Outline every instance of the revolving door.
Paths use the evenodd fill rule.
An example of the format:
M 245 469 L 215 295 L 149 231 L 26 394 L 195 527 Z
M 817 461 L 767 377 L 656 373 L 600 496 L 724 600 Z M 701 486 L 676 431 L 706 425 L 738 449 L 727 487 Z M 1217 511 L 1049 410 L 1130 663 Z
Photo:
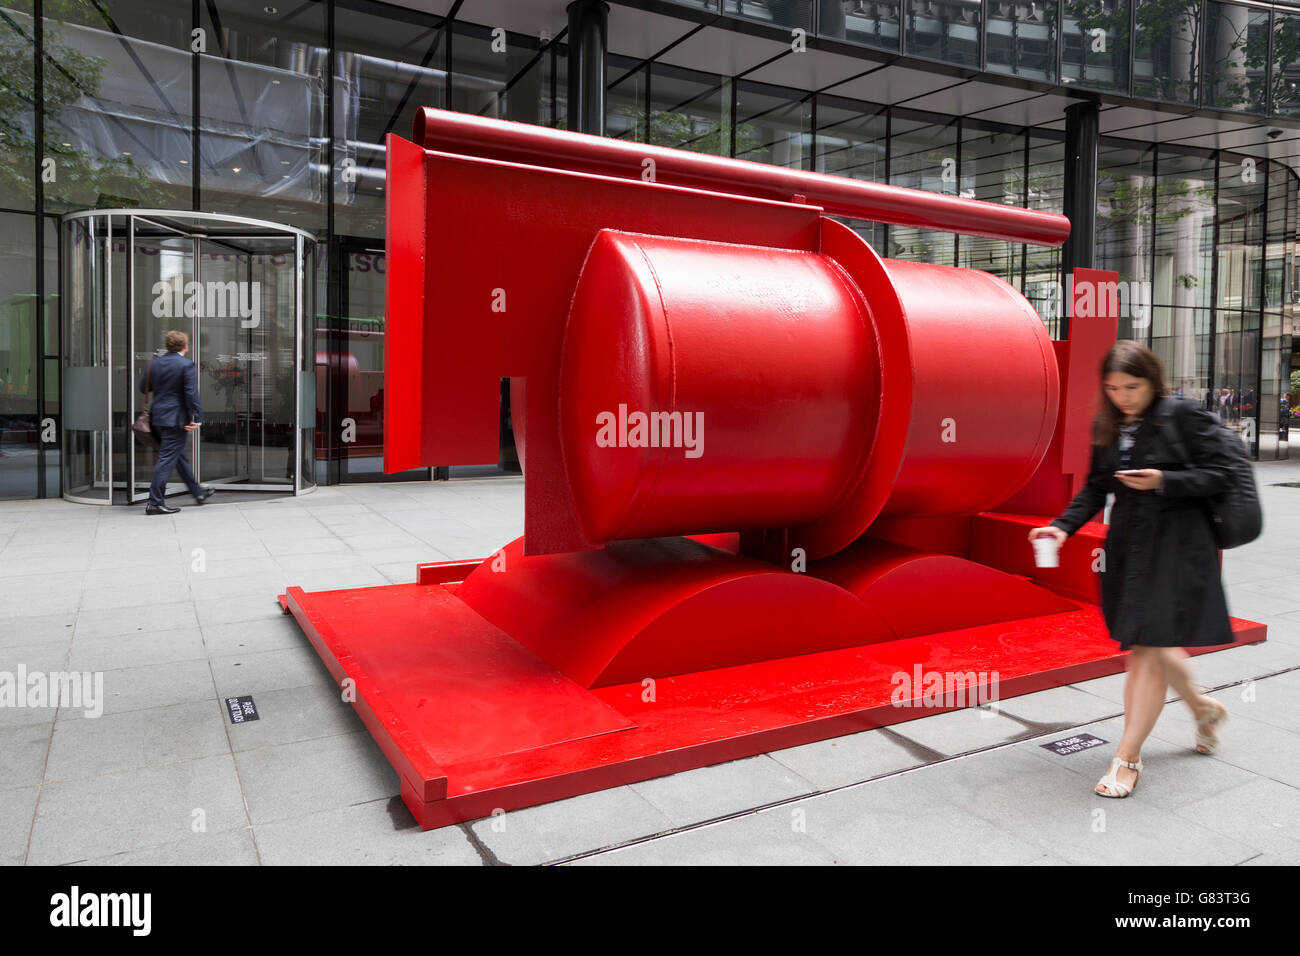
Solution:
M 130 427 L 146 402 L 141 386 L 170 329 L 189 336 L 189 356 L 196 364 L 203 425 L 190 435 L 190 459 L 199 482 L 223 490 L 272 491 L 299 494 L 314 489 L 315 357 L 304 338 L 307 317 L 313 315 L 315 239 L 301 230 L 266 222 L 212 214 L 147 210 L 94 210 L 69 214 L 62 223 L 64 319 L 63 409 L 64 413 L 63 496 L 69 500 L 98 504 L 128 504 L 146 500 L 158 449 L 151 442 L 135 436 Z M 186 490 L 175 480 L 166 487 L 169 495 Z

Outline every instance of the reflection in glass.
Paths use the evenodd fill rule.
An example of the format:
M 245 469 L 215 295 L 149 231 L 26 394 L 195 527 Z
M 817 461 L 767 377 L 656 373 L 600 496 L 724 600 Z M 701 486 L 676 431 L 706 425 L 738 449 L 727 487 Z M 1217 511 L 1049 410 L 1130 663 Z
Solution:
M 1209 2 L 1207 15 L 1206 74 L 1204 101 L 1206 106 L 1263 113 L 1266 109 L 1266 69 L 1269 39 L 1269 11 L 1229 3 Z
M 993 0 L 988 5 L 986 31 L 987 55 L 987 70 L 1052 82 L 1056 79 L 1056 48 L 1057 0 L 1024 3 Z
M 1274 10 L 1273 47 L 1274 62 L 1270 112 L 1276 115 L 1290 117 L 1300 116 L 1300 14 Z
M 651 65 L 650 80 L 651 105 L 648 133 L 651 144 L 717 155 L 730 155 L 731 146 L 728 128 L 730 113 L 730 79 L 656 63 Z M 741 140 L 746 149 L 753 144 Z
M 1193 103 L 1197 102 L 1200 71 L 1200 0 L 1137 0 L 1136 19 L 1137 27 L 1134 72 L 1134 96 L 1177 103 Z
M 824 18 L 818 29 L 822 36 L 832 36 L 852 42 L 890 51 L 898 51 L 900 42 L 900 14 L 903 0 L 886 0 L 879 2 L 872 0 L 843 0 L 839 5 L 841 15 L 829 24 Z
M 906 53 L 975 68 L 980 67 L 980 0 L 907 0 Z
M 1130 15 L 1129 0 L 1064 0 L 1063 51 L 1062 78 L 1065 83 L 1073 81 L 1093 89 L 1128 92 L 1128 58 L 1130 35 Z
M 1118 273 L 1118 279 L 1128 291 L 1128 306 L 1119 316 L 1118 338 L 1148 342 L 1151 334 L 1152 303 L 1151 258 L 1153 244 L 1154 152 L 1151 148 L 1123 147 L 1102 141 L 1098 150 L 1098 174 L 1095 255 L 1096 268 Z
M 736 158 L 801 169 L 811 169 L 811 96 L 794 91 L 739 80 L 736 84 L 737 103 Z

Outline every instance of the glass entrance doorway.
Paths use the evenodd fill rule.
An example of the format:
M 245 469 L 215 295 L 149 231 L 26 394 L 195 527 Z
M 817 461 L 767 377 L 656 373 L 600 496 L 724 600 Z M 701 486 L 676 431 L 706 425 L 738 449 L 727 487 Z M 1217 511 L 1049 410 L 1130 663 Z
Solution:
M 203 425 L 190 434 L 190 459 L 199 482 L 223 490 L 277 491 L 298 494 L 314 488 L 313 464 L 315 393 L 314 353 L 304 347 L 305 317 L 312 315 L 314 238 L 298 230 L 259 221 L 208 214 L 158 211 L 95 210 L 65 216 L 62 237 L 65 269 L 64 498 L 102 504 L 146 501 L 156 457 L 156 446 L 135 436 L 130 426 L 145 406 L 141 388 L 169 330 L 186 332 L 197 373 Z M 185 492 L 181 482 L 172 482 L 167 494 Z

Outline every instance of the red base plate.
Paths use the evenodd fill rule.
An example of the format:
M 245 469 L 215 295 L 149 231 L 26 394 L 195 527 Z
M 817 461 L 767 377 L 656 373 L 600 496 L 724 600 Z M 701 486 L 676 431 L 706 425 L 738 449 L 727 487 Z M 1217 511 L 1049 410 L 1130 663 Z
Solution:
M 439 576 L 421 567 L 421 584 L 316 592 L 290 587 L 280 602 L 295 617 L 401 778 L 401 796 L 422 828 L 429 829 L 677 772 L 948 711 L 1123 671 L 1124 660 L 1094 607 L 925 636 L 587 690 L 563 675 L 458 600 L 455 581 L 480 562 L 447 562 Z M 928 674 L 970 675 L 939 698 L 923 697 Z M 1232 619 L 1237 645 L 1265 640 L 1264 625 Z M 1195 655 L 1221 648 L 1189 648 Z

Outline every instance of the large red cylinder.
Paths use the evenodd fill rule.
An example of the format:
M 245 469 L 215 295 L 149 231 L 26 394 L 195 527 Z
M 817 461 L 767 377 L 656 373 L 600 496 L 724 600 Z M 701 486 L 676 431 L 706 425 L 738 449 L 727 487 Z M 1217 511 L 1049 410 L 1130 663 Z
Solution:
M 876 516 L 915 517 L 979 513 L 1003 502 L 1028 481 L 1048 449 L 1056 419 L 1059 385 L 1054 352 L 1041 319 L 1021 294 L 993 275 L 974 270 L 881 259 L 859 238 L 831 223 L 822 254 L 601 230 L 588 253 L 571 306 L 562 352 L 559 414 L 563 457 L 585 533 L 591 541 L 753 529 L 791 528 L 791 546 L 805 546 L 811 558 L 832 553 L 854 539 Z
M 869 320 L 857 289 L 832 261 L 813 253 L 603 231 L 595 239 L 581 274 L 566 327 L 561 368 L 560 413 L 563 454 L 586 533 L 594 541 L 688 533 L 796 525 L 817 519 L 837 501 L 864 463 L 878 407 L 878 362 Z

